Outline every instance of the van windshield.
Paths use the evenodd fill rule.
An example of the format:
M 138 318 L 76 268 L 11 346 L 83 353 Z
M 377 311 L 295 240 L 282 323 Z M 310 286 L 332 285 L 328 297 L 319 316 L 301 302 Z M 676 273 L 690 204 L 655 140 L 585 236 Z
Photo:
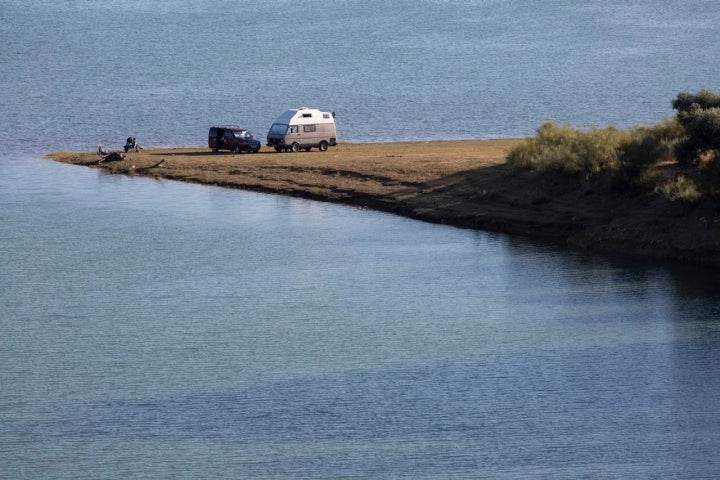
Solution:
M 287 133 L 288 125 L 286 124 L 282 124 L 276 123 L 272 125 L 270 129 L 269 134 L 281 135 L 285 135 Z

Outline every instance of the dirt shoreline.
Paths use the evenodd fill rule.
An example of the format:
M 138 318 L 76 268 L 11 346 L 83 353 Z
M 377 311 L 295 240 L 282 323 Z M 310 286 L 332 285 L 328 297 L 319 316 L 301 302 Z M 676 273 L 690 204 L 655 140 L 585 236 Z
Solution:
M 125 160 L 99 163 L 96 152 L 62 152 L 50 154 L 50 158 L 62 162 L 104 169 L 112 173 L 147 176 L 335 202 L 383 211 L 434 223 L 545 239 L 567 247 L 642 257 L 662 258 L 717 267 L 720 263 L 720 208 L 712 201 L 689 205 L 671 201 L 659 195 L 618 193 L 608 178 L 570 178 L 532 172 L 513 172 L 504 165 L 505 154 L 519 139 L 498 139 L 366 144 L 342 143 L 324 152 L 277 153 L 265 146 L 258 154 L 212 153 L 205 147 L 147 149 L 128 153 Z

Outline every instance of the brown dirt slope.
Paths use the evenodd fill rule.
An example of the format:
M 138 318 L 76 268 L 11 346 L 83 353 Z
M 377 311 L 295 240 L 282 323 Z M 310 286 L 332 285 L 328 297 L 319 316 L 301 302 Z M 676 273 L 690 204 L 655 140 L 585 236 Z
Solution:
M 641 256 L 667 258 L 720 267 L 720 209 L 710 200 L 693 206 L 672 202 L 660 195 L 617 193 L 608 178 L 573 178 L 528 172 L 513 172 L 504 165 L 505 154 L 518 139 L 483 140 L 366 144 L 342 144 L 325 152 L 277 153 L 265 148 L 256 154 L 211 153 L 207 148 L 150 149 L 127 154 L 125 160 L 99 163 L 97 153 L 58 153 L 49 155 L 54 160 L 105 169 L 114 173 L 151 176 L 183 181 L 282 194 L 371 208 L 431 222 L 548 239 L 571 247 Z

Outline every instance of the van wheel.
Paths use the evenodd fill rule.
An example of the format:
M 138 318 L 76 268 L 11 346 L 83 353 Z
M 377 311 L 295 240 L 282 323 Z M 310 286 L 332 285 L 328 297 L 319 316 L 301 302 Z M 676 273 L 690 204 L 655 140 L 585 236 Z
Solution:
M 212 148 L 212 153 L 218 153 L 218 149 L 216 148 Z
M 241 149 L 240 151 L 240 146 L 238 145 L 236 145 L 233 150 L 233 153 L 237 154 L 240 153 Z
M 293 142 L 290 148 L 291 151 L 294 152 L 298 152 L 300 149 L 300 147 L 298 143 L 297 142 Z
M 283 148 L 279 146 L 276 146 L 274 147 L 275 151 L 279 153 L 283 151 Z
M 328 142 L 324 141 L 321 141 L 318 147 L 319 151 L 323 152 L 328 150 Z

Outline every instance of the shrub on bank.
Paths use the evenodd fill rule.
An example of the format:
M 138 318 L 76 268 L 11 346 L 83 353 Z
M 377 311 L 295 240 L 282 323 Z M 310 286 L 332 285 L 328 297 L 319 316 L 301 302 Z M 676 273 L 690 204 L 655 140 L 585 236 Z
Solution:
M 698 165 L 704 157 L 709 157 L 720 148 L 720 95 L 714 93 L 707 90 L 702 90 L 696 94 L 681 92 L 672 103 L 673 107 L 677 111 L 676 118 L 685 130 L 685 136 L 676 144 L 675 153 L 678 163 L 685 165 Z
M 698 202 L 703 195 L 694 182 L 683 175 L 681 175 L 675 178 L 667 179 L 658 184 L 655 191 L 674 201 L 679 201 L 684 203 L 693 204 Z
M 559 126 L 551 121 L 546 121 L 537 131 L 537 136 L 525 140 L 511 149 L 507 157 L 507 164 L 514 169 L 531 169 L 541 171 L 551 171 L 569 174 L 581 173 L 589 176 L 604 172 L 616 172 L 632 181 L 652 166 L 672 155 L 672 145 L 681 130 L 676 122 L 665 121 L 651 127 L 642 126 L 627 130 L 622 130 L 612 127 L 583 130 L 575 129 L 568 126 Z
M 685 135 L 684 130 L 676 118 L 662 120 L 652 126 L 640 126 L 627 130 L 627 138 L 618 145 L 618 163 L 615 175 L 618 184 L 628 187 L 648 189 L 653 190 L 656 186 L 655 168 L 661 161 L 673 162 L 673 152 L 676 142 Z
M 604 128 L 593 128 L 587 131 L 583 131 L 566 126 L 559 126 L 551 121 L 546 121 L 537 131 L 536 137 L 525 140 L 510 150 L 507 159 L 508 166 L 518 169 L 532 169 L 544 171 L 554 171 L 569 174 L 581 173 L 591 175 L 613 168 L 617 161 L 617 147 L 626 134 L 622 131 L 612 127 Z
M 689 202 L 696 202 L 703 194 L 720 199 L 720 95 L 706 90 L 695 93 L 680 92 L 672 103 L 677 112 L 674 117 L 663 120 L 651 126 L 641 126 L 623 130 L 612 127 L 583 130 L 557 125 L 551 121 L 543 122 L 535 137 L 527 139 L 512 148 L 507 156 L 507 164 L 513 169 L 526 169 L 567 174 L 583 174 L 587 177 L 603 172 L 610 173 L 613 177 L 615 186 L 624 189 L 646 189 L 660 193 L 674 200 Z M 681 166 L 689 168 L 699 165 L 701 169 L 685 170 L 686 175 L 675 174 L 675 178 L 663 177 L 656 167 L 661 161 L 676 162 Z
M 656 165 L 662 156 L 662 148 L 660 142 L 651 135 L 638 132 L 618 145 L 618 164 L 616 174 L 616 184 L 622 187 L 641 188 L 653 183 L 653 177 L 650 172 L 652 167 Z
M 689 92 L 680 92 L 673 101 L 672 104 L 673 108 L 679 112 L 687 111 L 690 110 L 693 105 L 696 105 L 702 109 L 715 108 L 720 108 L 720 95 L 712 92 L 706 89 L 702 89 L 698 93 L 694 94 Z

